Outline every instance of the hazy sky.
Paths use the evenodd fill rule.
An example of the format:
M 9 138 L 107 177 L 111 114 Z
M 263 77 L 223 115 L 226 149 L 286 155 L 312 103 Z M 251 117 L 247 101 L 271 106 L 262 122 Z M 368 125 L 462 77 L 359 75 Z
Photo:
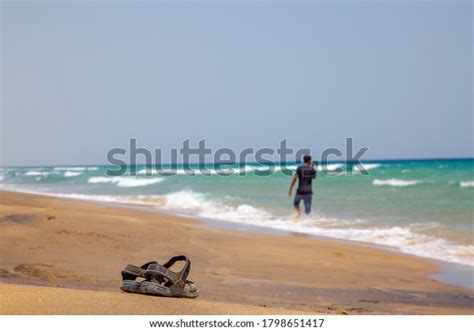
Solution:
M 229 147 L 237 150 L 247 147 L 275 147 L 282 138 L 292 147 L 310 147 L 315 157 L 323 148 L 344 146 L 346 137 L 353 137 L 357 147 L 369 147 L 366 157 L 371 159 L 390 158 L 473 157 L 473 6 L 471 1 L 327 2 L 281 2 L 277 4 L 250 1 L 177 3 L 152 1 L 137 3 L 85 2 L 17 3 L 1 1 L 1 162 L 6 165 L 77 164 L 105 163 L 106 151 L 113 147 L 127 147 L 129 138 L 136 137 L 139 145 L 151 148 L 180 147 L 184 139 L 189 138 L 193 144 L 204 138 L 210 147 Z

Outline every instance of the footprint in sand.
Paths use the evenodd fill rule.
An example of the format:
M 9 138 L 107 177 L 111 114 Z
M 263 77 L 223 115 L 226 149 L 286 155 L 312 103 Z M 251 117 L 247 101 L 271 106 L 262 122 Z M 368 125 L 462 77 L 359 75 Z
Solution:
M 9 215 L 8 215 L 0 217 L 0 221 L 3 221 L 15 223 L 19 224 L 32 222 L 36 220 L 37 218 L 37 216 L 36 215 L 26 214 L 11 214 Z
M 78 282 L 85 282 L 87 279 L 83 277 L 75 275 L 76 274 L 65 272 L 59 272 L 54 270 L 53 266 L 47 264 L 38 263 L 34 264 L 20 264 L 14 267 L 15 277 L 20 278 L 35 278 L 37 279 L 51 281 L 60 279 L 65 280 L 70 280 Z
M 16 278 L 18 277 L 14 274 L 5 269 L 0 269 L 0 278 Z
M 359 302 L 364 303 L 371 303 L 376 304 L 380 302 L 377 300 L 367 300 L 361 299 L 363 300 L 358 300 Z

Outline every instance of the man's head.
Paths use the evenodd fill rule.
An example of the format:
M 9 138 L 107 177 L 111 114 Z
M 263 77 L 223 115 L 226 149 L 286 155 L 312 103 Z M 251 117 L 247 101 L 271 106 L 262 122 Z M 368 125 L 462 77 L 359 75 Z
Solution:
M 304 164 L 308 164 L 310 163 L 312 159 L 310 155 L 304 155 L 303 159 L 304 163 Z

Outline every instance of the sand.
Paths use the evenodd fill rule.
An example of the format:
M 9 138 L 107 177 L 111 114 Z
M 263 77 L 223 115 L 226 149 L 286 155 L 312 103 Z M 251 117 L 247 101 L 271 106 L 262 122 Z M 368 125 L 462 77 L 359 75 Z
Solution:
M 299 235 L 276 235 L 244 232 L 210 227 L 198 220 L 161 214 L 157 212 L 130 208 L 26 194 L 0 191 L 0 314 L 470 314 L 474 313 L 474 291 L 434 281 L 429 276 L 437 271 L 437 265 L 431 261 L 389 251 L 337 241 L 315 239 Z M 121 282 L 120 271 L 128 263 L 139 265 L 152 260 L 165 262 L 170 256 L 186 254 L 192 261 L 191 280 L 195 281 L 200 290 L 198 299 L 180 299 L 153 297 L 122 292 L 119 288 Z

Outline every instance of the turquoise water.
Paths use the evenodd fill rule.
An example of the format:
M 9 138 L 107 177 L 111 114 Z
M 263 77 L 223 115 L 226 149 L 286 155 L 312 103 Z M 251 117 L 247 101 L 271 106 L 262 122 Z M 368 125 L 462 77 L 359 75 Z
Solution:
M 361 174 L 352 164 L 340 163 L 329 164 L 323 173 L 321 168 L 314 186 L 313 214 L 296 221 L 293 215 L 292 199 L 286 196 L 291 177 L 283 174 L 278 167 L 268 176 L 257 176 L 254 171 L 269 169 L 263 165 L 229 166 L 236 173 L 230 176 L 221 176 L 212 171 L 210 175 L 198 174 L 193 176 L 185 174 L 181 169 L 175 176 L 163 176 L 157 173 L 147 175 L 145 167 L 137 167 L 137 176 L 108 177 L 105 173 L 107 166 L 67 167 L 0 168 L 0 185 L 5 189 L 34 192 L 74 198 L 145 205 L 175 213 L 210 218 L 222 221 L 250 224 L 278 229 L 383 245 L 410 254 L 474 266 L 473 225 L 474 177 L 474 159 L 463 160 L 387 161 L 364 162 L 368 175 Z M 293 171 L 297 165 L 292 164 L 287 167 Z

